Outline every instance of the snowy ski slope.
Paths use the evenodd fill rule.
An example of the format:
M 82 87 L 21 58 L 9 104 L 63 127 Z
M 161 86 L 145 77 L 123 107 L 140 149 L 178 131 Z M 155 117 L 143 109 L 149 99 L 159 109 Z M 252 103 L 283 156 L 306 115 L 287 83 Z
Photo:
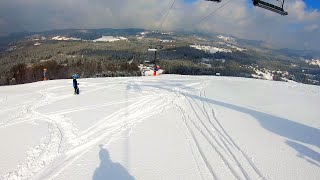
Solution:
M 14 86 L 0 87 L 0 179 L 91 179 L 95 180 L 110 179 L 122 179 L 126 180 L 137 179 L 193 179 L 301 179 L 316 180 L 320 178 L 320 87 L 301 84 L 239 78 L 195 76 L 162 75 L 157 77 L 103 78 L 91 79 L 79 79 L 80 95 L 73 95 L 72 80 L 57 80 Z

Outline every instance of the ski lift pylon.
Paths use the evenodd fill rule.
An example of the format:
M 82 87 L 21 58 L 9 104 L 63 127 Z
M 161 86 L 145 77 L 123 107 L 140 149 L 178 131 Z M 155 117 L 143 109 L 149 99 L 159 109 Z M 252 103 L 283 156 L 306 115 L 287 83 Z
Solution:
M 148 50 L 150 52 L 154 52 L 154 63 L 155 67 L 158 59 L 157 56 L 157 52 L 161 50 L 161 48 L 162 50 L 164 46 L 162 44 L 162 40 L 160 40 L 160 43 L 158 43 L 155 45 L 150 44 Z

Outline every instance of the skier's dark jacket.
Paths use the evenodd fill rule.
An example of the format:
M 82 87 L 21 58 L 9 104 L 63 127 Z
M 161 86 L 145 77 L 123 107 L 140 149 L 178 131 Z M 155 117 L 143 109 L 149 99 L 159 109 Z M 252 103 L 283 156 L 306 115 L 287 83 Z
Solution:
M 77 81 L 76 79 L 73 79 L 73 86 L 76 90 L 78 86 Z

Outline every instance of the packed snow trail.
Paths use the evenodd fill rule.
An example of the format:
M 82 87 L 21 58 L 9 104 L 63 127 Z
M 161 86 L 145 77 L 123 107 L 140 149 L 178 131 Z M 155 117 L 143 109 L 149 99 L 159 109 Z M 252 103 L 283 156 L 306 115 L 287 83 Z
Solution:
M 40 82 L 16 86 L 0 87 L 0 136 L 2 144 L 5 148 L 0 150 L 0 160 L 4 162 L 0 166 L 0 178 L 5 179 L 95 179 L 98 173 L 103 175 L 112 174 L 117 178 L 117 171 L 125 173 L 127 178 L 144 179 L 313 179 L 320 179 L 320 160 L 319 156 L 320 122 L 316 120 L 319 116 L 320 88 L 315 86 L 236 78 L 162 75 L 158 77 L 113 78 L 79 79 L 81 94 L 74 96 L 70 80 L 63 80 Z M 119 168 L 115 170 L 104 169 L 106 164 Z M 101 156 L 109 151 L 112 160 Z M 14 137 L 19 134 L 19 138 L 12 141 L 4 137 Z M 19 147 L 10 152 L 10 146 Z M 300 113 L 295 113 L 297 108 Z M 119 162 L 122 166 L 114 163 Z

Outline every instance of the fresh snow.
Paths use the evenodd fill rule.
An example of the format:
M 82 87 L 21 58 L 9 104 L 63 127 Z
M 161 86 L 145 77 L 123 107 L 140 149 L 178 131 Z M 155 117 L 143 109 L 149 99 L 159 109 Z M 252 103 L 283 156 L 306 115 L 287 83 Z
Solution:
M 106 36 L 101 36 L 103 37 L 93 40 L 93 42 L 113 42 L 123 40 L 128 40 L 127 38 L 123 37 Z M 54 36 L 56 37 L 51 38 L 52 40 L 63 41 L 80 41 L 83 39 L 71 37 L 58 36 Z M 85 41 L 89 41 L 87 40 L 82 40 Z
M 167 32 L 165 32 L 160 33 L 163 35 L 173 35 L 175 33 L 169 32 L 165 33 Z
M 117 179 L 121 180 L 144 179 L 288 179 L 301 179 L 316 180 L 320 179 L 320 120 L 320 87 L 295 83 L 268 81 L 253 79 L 220 77 L 167 75 L 152 77 L 101 78 L 91 79 L 79 79 L 80 95 L 73 95 L 72 80 L 54 80 L 21 85 L 0 87 L 0 179 L 71 179 Z
M 81 39 L 80 38 L 68 37 L 60 36 L 56 36 L 50 39 L 53 39 L 51 40 L 64 41 L 81 41 Z
M 222 52 L 231 53 L 232 51 L 228 49 L 215 47 L 211 46 L 201 45 L 190 45 L 191 48 L 192 46 L 192 48 L 204 51 L 208 53 L 212 53 L 213 54 L 217 52 Z
M 144 37 L 145 36 L 137 36 L 139 35 L 136 36 L 138 40 L 142 40 Z
M 273 80 L 273 75 L 270 70 L 264 69 L 262 70 L 256 69 L 253 70 L 257 73 L 256 74 L 252 74 L 253 77 L 261 79 L 269 80 Z
M 234 38 L 226 36 L 220 35 L 218 35 L 217 38 L 218 38 L 225 41 L 229 42 L 229 41 L 233 42 L 236 40 Z
M 106 36 L 102 36 L 102 37 L 92 41 L 95 42 L 113 42 L 122 40 L 126 40 L 128 39 L 124 37 L 120 37 Z
M 164 43 L 169 43 L 173 42 L 173 40 L 169 40 L 165 39 L 164 40 L 160 40 Z
M 223 42 L 219 42 L 219 44 L 221 44 L 231 48 L 237 51 L 243 52 L 241 51 L 247 51 L 247 49 L 238 47 L 238 46 L 233 45 Z
M 315 65 L 320 67 L 320 60 L 312 59 L 312 60 L 307 62 L 311 65 Z
M 144 36 L 150 33 L 151 32 L 146 31 L 145 32 L 141 32 L 140 35 Z

